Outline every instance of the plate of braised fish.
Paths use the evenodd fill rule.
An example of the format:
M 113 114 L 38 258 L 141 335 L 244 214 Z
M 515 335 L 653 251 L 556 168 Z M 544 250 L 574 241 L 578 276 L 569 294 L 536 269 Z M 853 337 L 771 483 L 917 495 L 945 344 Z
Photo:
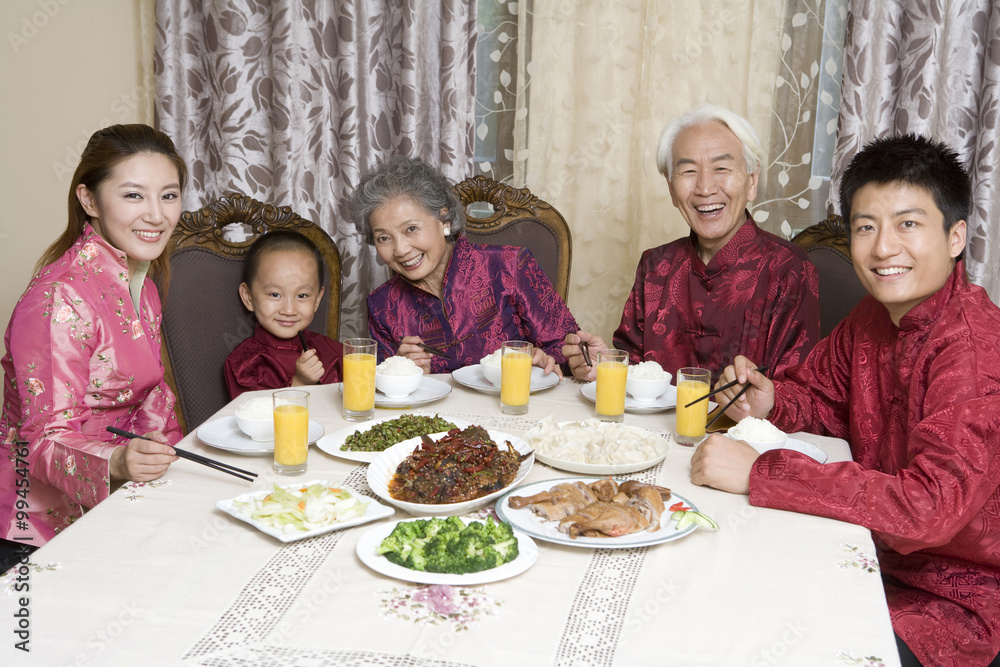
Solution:
M 531 449 L 522 439 L 510 434 L 489 430 L 474 425 L 464 429 L 453 429 L 444 435 L 422 436 L 401 442 L 382 452 L 367 468 L 367 483 L 374 493 L 387 502 L 415 516 L 446 516 L 466 513 L 487 505 L 521 481 L 531 469 L 534 459 Z
M 516 529 L 536 539 L 577 547 L 616 549 L 650 546 L 682 538 L 695 531 L 695 524 L 679 530 L 669 508 L 681 504 L 687 510 L 698 510 L 691 502 L 663 487 L 632 480 L 620 482 L 612 478 L 580 477 L 542 481 L 524 485 L 505 494 L 496 504 L 496 514 Z

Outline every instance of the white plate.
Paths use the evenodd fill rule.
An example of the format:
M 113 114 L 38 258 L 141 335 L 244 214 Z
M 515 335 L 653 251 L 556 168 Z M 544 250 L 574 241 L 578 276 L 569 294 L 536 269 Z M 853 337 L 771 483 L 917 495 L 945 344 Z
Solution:
M 426 404 L 442 399 L 452 392 L 452 387 L 448 384 L 439 380 L 424 376 L 417 390 L 402 398 L 390 398 L 376 390 L 375 395 L 375 407 L 386 408 L 408 408 Z M 339 390 L 343 393 L 343 384 L 339 383 Z
M 828 456 L 824 451 L 811 443 L 793 438 L 788 438 L 784 444 L 779 447 L 771 446 L 761 443 L 750 443 L 760 454 L 775 449 L 787 449 L 800 452 L 816 460 L 821 463 L 826 463 Z
M 654 466 L 663 460 L 669 452 L 669 440 L 651 431 L 661 442 L 663 453 L 652 459 L 635 463 L 611 464 L 592 464 L 563 460 L 548 456 L 538 451 L 531 440 L 527 440 L 529 447 L 534 447 L 536 460 L 557 469 L 581 474 L 602 476 L 607 475 L 618 475 L 642 471 Z M 606 423 L 601 426 L 608 428 L 613 428 L 620 425 Z M 633 428 L 644 431 L 649 430 L 638 427 L 629 426 L 626 428 Z M 568 421 L 559 425 L 564 426 Z
M 638 401 L 626 394 L 625 411 L 634 414 L 650 414 L 676 408 L 677 402 L 677 388 L 673 385 L 669 385 L 667 390 L 653 401 Z M 581 394 L 590 401 L 596 403 L 596 381 L 582 385 L 580 390 Z M 709 401 L 709 413 L 717 407 L 717 403 Z
M 661 517 L 661 528 L 652 534 L 646 530 L 618 537 L 595 538 L 582 536 L 574 539 L 558 530 L 558 522 L 543 520 L 528 508 L 514 509 L 509 506 L 508 500 L 511 495 L 529 496 L 545 491 L 560 483 L 580 481 L 587 483 L 595 482 L 596 477 L 555 479 L 532 483 L 508 492 L 496 503 L 495 511 L 502 520 L 508 522 L 517 530 L 544 541 L 576 547 L 590 548 L 620 549 L 650 546 L 682 538 L 693 532 L 697 526 L 693 524 L 683 530 L 677 531 L 677 521 L 670 519 L 670 510 L 666 509 Z M 667 508 L 676 503 L 683 502 L 693 510 L 697 510 L 696 506 L 688 500 L 673 492 L 671 499 L 664 502 Z
M 361 537 L 357 544 L 356 553 L 363 563 L 378 573 L 398 579 L 415 583 L 469 586 L 490 583 L 510 578 L 522 573 L 531 567 L 537 561 L 538 549 L 532 539 L 516 532 L 519 555 L 512 561 L 495 568 L 479 572 L 463 574 L 453 574 L 422 572 L 394 564 L 385 557 L 376 553 L 378 547 L 397 525 L 404 519 L 381 524 L 370 529 Z M 406 519 L 410 521 L 419 519 Z
M 484 393 L 499 394 L 501 389 L 488 380 L 482 372 L 479 363 L 457 369 L 451 373 L 452 377 L 461 384 Z M 552 387 L 559 383 L 560 377 L 553 372 L 546 375 L 541 367 L 532 366 L 530 390 L 532 393 Z
M 261 531 L 283 542 L 291 542 L 366 523 L 394 515 L 394 510 L 370 498 L 362 496 L 353 490 L 337 485 L 325 480 L 314 480 L 309 482 L 279 486 L 286 489 L 293 488 L 302 488 L 318 483 L 343 489 L 368 503 L 364 515 L 307 531 L 297 531 L 293 533 L 285 533 L 251 518 L 235 506 L 235 501 L 243 502 L 255 498 L 263 498 L 273 491 L 265 490 L 246 493 L 231 499 L 218 501 L 216 507 L 237 519 L 246 522 Z
M 207 445 L 235 453 L 254 455 L 273 454 L 274 448 L 274 441 L 256 441 L 249 437 L 239 428 L 235 416 L 228 416 L 200 425 L 196 432 L 198 438 Z M 308 440 L 311 445 L 322 437 L 324 433 L 322 425 L 310 419 L 309 424 Z
M 396 416 L 379 419 L 359 425 L 353 425 L 341 429 L 320 439 L 317 443 L 317 447 L 328 454 L 345 459 L 363 463 L 371 463 L 383 452 L 377 451 L 346 451 L 340 449 L 348 437 L 356 432 L 366 432 L 374 426 L 400 418 Z M 471 426 L 470 422 L 445 415 L 438 415 L 442 418 L 447 420 L 462 429 Z M 443 437 L 445 432 L 430 435 L 434 436 Z
M 381 453 L 367 468 L 367 483 L 374 493 L 383 500 L 415 516 L 443 516 L 464 514 L 487 505 L 516 485 L 529 473 L 534 461 L 534 455 L 530 455 L 523 461 L 514 480 L 504 488 L 477 499 L 461 502 L 442 504 L 426 504 L 406 502 L 394 499 L 389 495 L 388 486 L 398 466 L 421 442 L 421 438 L 417 437 L 397 444 Z M 523 454 L 531 451 L 530 447 L 520 438 L 506 433 L 488 430 L 488 434 L 499 447 L 503 449 L 505 441 L 509 441 L 517 451 Z

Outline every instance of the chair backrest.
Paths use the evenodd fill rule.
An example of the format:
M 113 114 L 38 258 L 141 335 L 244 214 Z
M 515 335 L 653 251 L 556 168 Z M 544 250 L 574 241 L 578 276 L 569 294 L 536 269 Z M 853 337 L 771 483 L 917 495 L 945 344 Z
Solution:
M 520 246 L 530 249 L 539 265 L 546 274 L 563 300 L 567 299 L 572 258 L 572 242 L 568 224 L 559 212 L 549 204 L 533 195 L 527 188 L 516 189 L 480 175 L 455 184 L 454 191 L 467 211 L 466 237 L 473 243 Z M 469 212 L 470 205 L 482 202 L 488 203 L 494 212 L 487 217 L 474 217 Z
M 816 267 L 819 279 L 819 289 L 821 336 L 825 337 L 841 322 L 867 293 L 856 274 L 850 256 L 850 246 L 846 225 L 839 215 L 831 214 L 828 218 L 805 229 L 791 240 L 804 248 Z
M 177 416 L 185 433 L 194 429 L 229 401 L 223 373 L 224 361 L 235 347 L 253 333 L 256 320 L 243 306 L 238 293 L 246 252 L 257 237 L 272 230 L 287 229 L 301 233 L 315 243 L 325 258 L 324 299 L 309 328 L 332 338 L 338 338 L 341 289 L 340 255 L 334 242 L 321 228 L 284 207 L 275 207 L 239 194 L 228 194 L 197 211 L 183 213 L 166 249 L 170 256 L 171 277 L 163 307 L 163 358 L 166 380 L 177 397 Z

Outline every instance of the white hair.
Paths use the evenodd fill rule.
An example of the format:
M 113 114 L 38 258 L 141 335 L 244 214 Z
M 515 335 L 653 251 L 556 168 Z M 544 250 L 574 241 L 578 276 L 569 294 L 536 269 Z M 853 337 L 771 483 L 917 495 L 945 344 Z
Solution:
M 670 178 L 673 165 L 673 145 L 679 133 L 685 129 L 714 122 L 720 122 L 730 129 L 743 145 L 743 155 L 748 174 L 753 174 L 759 170 L 763 157 L 763 150 L 757 133 L 745 118 L 721 106 L 710 104 L 702 104 L 691 111 L 674 119 L 662 132 L 657 149 L 657 165 L 660 172 Z

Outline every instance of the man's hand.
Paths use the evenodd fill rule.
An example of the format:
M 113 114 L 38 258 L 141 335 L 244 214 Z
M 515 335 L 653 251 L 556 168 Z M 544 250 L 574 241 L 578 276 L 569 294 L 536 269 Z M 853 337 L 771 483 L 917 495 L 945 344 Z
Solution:
M 315 349 L 308 349 L 300 355 L 296 362 L 296 372 L 291 382 L 291 386 L 297 386 L 316 385 L 322 378 L 325 371 L 324 367 Z
M 125 480 L 141 482 L 154 480 L 162 476 L 167 470 L 170 464 L 178 459 L 164 435 L 158 431 L 145 433 L 143 438 L 132 438 L 126 446 L 116 448 L 109 459 L 110 478 L 115 481 Z
M 567 358 L 567 362 L 574 377 L 586 381 L 596 381 L 596 365 L 599 351 L 608 349 L 607 344 L 599 337 L 581 330 L 574 334 L 572 333 L 566 335 L 562 351 L 563 355 Z M 582 351 L 582 343 L 586 343 L 588 347 L 588 355 L 591 361 L 591 365 L 587 365 L 584 359 Z
M 749 494 L 749 477 L 753 464 L 759 455 L 757 451 L 744 441 L 736 441 L 720 434 L 713 434 L 704 440 L 695 451 L 691 460 L 691 482 L 697 485 L 708 486 L 732 493 Z
M 737 401 L 727 409 L 726 414 L 737 423 L 746 416 L 750 416 L 765 419 L 773 408 L 775 399 L 774 385 L 764 374 L 756 371 L 756 365 L 747 358 L 741 355 L 736 357 L 733 364 L 726 367 L 716 385 L 718 387 L 739 379 L 738 384 L 715 395 L 714 400 L 724 406 L 743 389 L 749 381 L 751 386 Z

